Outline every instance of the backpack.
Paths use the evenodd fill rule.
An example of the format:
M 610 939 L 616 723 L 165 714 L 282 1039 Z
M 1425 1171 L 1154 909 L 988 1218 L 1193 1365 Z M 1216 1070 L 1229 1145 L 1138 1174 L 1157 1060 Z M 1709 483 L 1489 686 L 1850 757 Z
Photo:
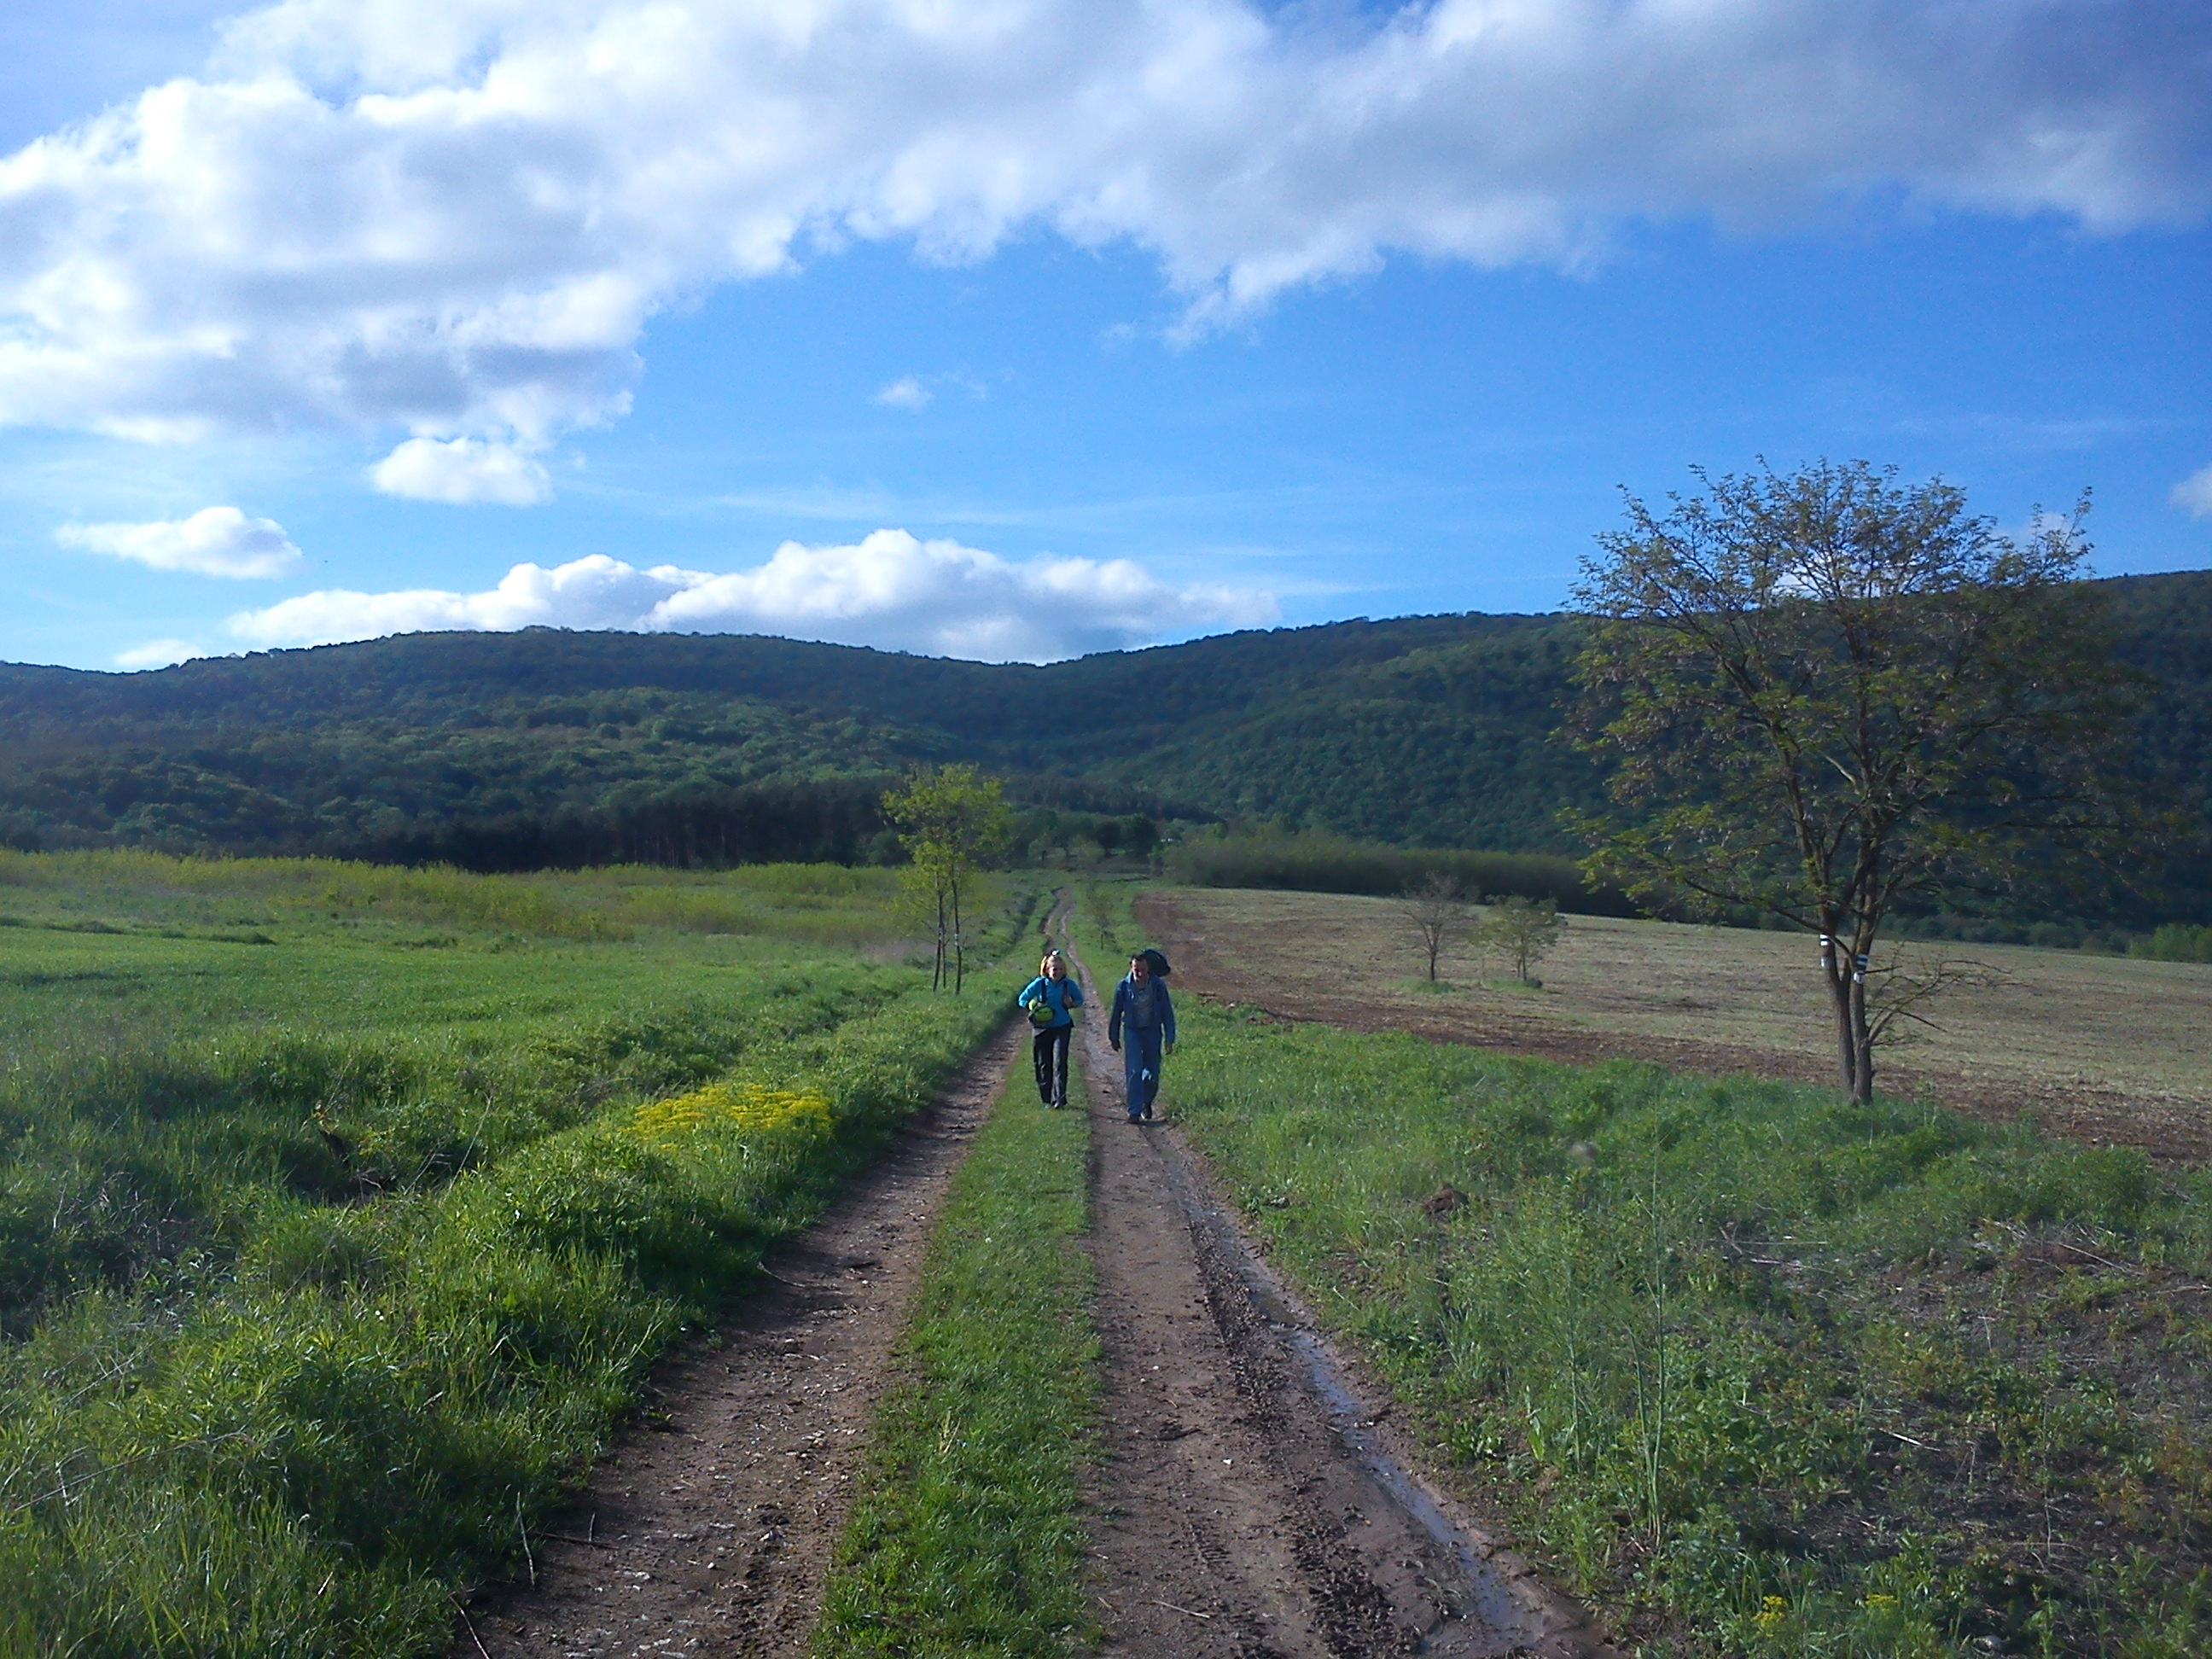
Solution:
M 1048 992 L 1041 991 L 1024 1006 L 1031 1026 L 1042 1029 L 1053 1025 L 1057 1017 L 1057 1012 L 1050 999 Z
M 1163 953 L 1156 948 L 1148 947 L 1139 953 L 1147 963 L 1152 976 L 1164 981 L 1171 975 L 1172 969 L 1168 960 Z

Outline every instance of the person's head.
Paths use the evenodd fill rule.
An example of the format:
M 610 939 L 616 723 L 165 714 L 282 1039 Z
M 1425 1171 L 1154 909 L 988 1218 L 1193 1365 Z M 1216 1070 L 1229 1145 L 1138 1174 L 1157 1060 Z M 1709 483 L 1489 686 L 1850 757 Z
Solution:
M 1131 957 L 1129 976 L 1133 981 L 1140 983 L 1149 979 L 1152 972 L 1149 961 L 1142 954 Z
M 1066 970 L 1065 959 L 1060 951 L 1053 950 L 1047 952 L 1040 962 L 1039 976 L 1051 980 L 1059 980 L 1066 977 Z

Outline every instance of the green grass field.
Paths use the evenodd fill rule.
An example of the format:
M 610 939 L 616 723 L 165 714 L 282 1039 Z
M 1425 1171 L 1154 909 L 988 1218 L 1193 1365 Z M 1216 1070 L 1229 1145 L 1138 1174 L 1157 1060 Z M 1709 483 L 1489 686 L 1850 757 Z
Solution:
M 501 878 L 297 861 L 204 862 L 103 853 L 0 860 L 0 1652 L 139 1655 L 401 1654 L 443 1647 L 454 1592 L 517 1551 L 525 1522 L 582 1470 L 668 1338 L 744 1282 L 763 1249 L 816 1212 L 836 1182 L 931 1091 L 1000 1015 L 982 997 L 933 996 L 902 943 L 891 872 L 787 867 L 705 877 L 641 871 Z M 1026 896 L 1009 888 L 999 932 L 1012 942 Z

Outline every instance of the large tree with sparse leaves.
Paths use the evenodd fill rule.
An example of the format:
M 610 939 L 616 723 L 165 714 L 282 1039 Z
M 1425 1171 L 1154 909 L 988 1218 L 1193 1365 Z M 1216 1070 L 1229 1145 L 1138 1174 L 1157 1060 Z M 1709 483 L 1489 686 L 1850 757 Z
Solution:
M 2060 848 L 2110 837 L 2117 816 L 2096 763 L 2133 689 L 2114 662 L 2084 575 L 2083 501 L 2069 518 L 2036 517 L 2023 535 L 2005 535 L 1947 482 L 1901 485 L 1893 469 L 1824 462 L 1794 472 L 1699 477 L 1702 494 L 1671 497 L 1662 513 L 1629 495 L 1626 527 L 1603 535 L 1575 596 L 1586 625 L 1576 726 L 1583 744 L 1609 763 L 1618 817 L 1573 819 L 1597 848 L 1590 868 L 1644 899 L 1711 915 L 1753 910 L 1817 934 L 1844 1087 L 1861 1101 L 1872 1097 L 1875 1042 L 1882 1026 L 1875 943 L 1901 907 L 1966 890 L 1997 890 Z

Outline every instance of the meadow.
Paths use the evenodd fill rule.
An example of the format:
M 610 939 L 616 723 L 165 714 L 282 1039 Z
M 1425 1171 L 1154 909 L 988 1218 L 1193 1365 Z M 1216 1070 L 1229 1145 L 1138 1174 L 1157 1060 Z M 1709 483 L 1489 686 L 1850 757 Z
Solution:
M 1893 1097 L 1859 1108 L 1830 1090 L 1769 1079 L 1699 1075 L 1626 1060 L 1570 1066 L 1395 1032 L 1287 1023 L 1259 1009 L 1188 998 L 1170 1102 L 1281 1268 L 1408 1407 L 1407 1421 L 1468 1497 L 1645 1655 L 1948 1659 L 1991 1652 L 2177 1659 L 2212 1650 L 2212 1189 L 2202 1169 L 2160 1170 L 2133 1147 L 2091 1146 Z M 1089 900 L 1094 925 L 1133 941 L 1125 890 Z
M 586 1466 L 665 1344 L 745 1283 L 765 1248 L 805 1221 L 999 1018 L 983 999 L 933 995 L 904 933 L 893 872 L 775 866 L 715 876 L 624 870 L 512 878 L 297 860 L 204 861 L 102 853 L 0 858 L 0 1568 L 15 1591 L 0 1608 L 0 1652 L 137 1655 L 402 1654 L 444 1647 L 456 1592 L 520 1554 L 533 1517 Z M 1000 944 L 1017 937 L 1030 893 L 1010 883 L 996 897 Z

